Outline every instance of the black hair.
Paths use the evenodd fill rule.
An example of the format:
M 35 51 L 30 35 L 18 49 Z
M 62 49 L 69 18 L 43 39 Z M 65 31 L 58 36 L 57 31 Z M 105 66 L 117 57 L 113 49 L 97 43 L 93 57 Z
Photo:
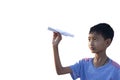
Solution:
M 96 25 L 94 25 L 94 26 L 90 28 L 89 34 L 92 33 L 94 33 L 101 34 L 105 40 L 110 38 L 112 42 L 114 35 L 114 31 L 110 25 L 106 23 L 100 23 Z

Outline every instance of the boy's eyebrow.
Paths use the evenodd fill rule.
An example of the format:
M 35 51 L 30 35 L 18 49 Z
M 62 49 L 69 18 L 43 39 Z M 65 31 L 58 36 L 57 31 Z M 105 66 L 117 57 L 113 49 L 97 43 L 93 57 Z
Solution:
M 91 36 L 93 37 L 88 36 L 88 38 L 99 38 L 96 36 Z
M 92 37 L 87 37 L 90 38 Z

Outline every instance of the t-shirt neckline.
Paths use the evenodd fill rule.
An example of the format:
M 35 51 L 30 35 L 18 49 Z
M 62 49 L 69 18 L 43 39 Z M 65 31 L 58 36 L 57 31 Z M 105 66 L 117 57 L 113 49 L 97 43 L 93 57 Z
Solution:
M 91 59 L 91 64 L 94 69 L 101 69 L 106 67 L 111 63 L 111 59 L 109 58 L 108 57 L 109 61 L 107 63 L 99 67 L 95 67 L 93 63 L 93 60 L 94 58 Z

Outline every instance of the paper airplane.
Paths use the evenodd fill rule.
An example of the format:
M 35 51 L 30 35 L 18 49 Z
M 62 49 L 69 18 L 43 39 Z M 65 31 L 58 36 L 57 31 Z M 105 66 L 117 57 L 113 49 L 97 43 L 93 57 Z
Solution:
M 66 36 L 74 37 L 74 35 L 67 32 L 63 31 L 59 29 L 51 28 L 53 27 L 48 27 L 48 30 L 55 32 L 58 32 L 63 35 Z

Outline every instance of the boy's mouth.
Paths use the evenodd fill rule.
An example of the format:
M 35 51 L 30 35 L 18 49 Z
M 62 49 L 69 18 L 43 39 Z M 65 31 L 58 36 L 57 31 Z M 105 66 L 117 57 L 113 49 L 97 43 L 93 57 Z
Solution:
M 91 50 L 95 50 L 95 48 L 94 47 L 90 47 Z

